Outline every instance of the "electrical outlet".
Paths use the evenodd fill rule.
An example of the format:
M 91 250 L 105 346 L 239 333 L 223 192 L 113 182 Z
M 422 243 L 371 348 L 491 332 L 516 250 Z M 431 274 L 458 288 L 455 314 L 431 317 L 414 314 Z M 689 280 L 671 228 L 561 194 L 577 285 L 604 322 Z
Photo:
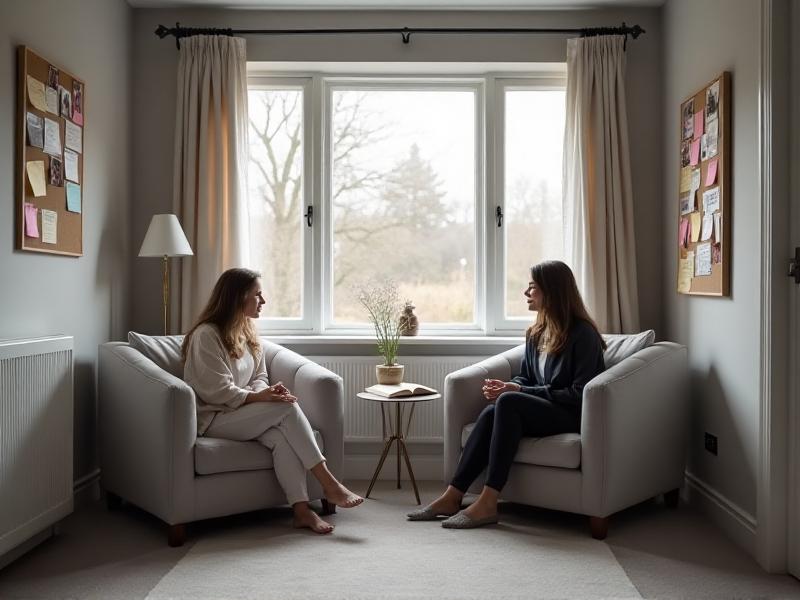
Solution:
M 704 446 L 706 450 L 716 456 L 718 453 L 718 440 L 716 436 L 705 431 L 704 438 Z

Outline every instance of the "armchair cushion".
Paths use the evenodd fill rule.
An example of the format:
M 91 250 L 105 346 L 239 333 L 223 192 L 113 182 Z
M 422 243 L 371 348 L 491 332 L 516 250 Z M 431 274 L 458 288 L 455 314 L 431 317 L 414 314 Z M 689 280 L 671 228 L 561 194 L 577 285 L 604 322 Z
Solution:
M 268 450 L 257 441 L 238 441 L 209 437 L 198 437 L 194 448 L 195 460 L 195 470 L 198 475 L 209 475 L 218 473 L 267 469 L 272 469 L 274 465 L 272 452 Z M 313 433 L 320 448 L 324 453 L 322 435 L 315 429 Z
M 581 459 L 581 448 L 580 433 L 565 433 L 539 438 L 522 438 L 513 462 L 533 465 L 574 469 L 579 468 Z M 466 444 L 466 442 L 476 423 L 470 423 L 463 428 L 461 440 L 462 449 Z
M 128 335 L 128 343 L 135 349 L 155 363 L 158 367 L 176 377 L 183 379 L 183 363 L 181 357 L 181 347 L 184 335 L 170 336 L 150 336 L 130 331 Z
M 610 368 L 625 359 L 639 351 L 652 345 L 655 339 L 655 333 L 653 329 L 634 334 L 605 334 L 603 337 L 607 345 L 604 355 L 604 361 L 606 369 Z

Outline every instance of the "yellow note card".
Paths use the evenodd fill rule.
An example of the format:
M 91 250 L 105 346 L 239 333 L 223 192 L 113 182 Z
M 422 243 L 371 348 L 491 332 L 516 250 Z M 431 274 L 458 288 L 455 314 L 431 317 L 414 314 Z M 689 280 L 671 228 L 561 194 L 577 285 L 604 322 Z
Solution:
M 46 195 L 46 186 L 44 165 L 44 161 L 27 161 L 26 168 L 28 176 L 34 196 L 39 197 Z
M 695 212 L 690 215 L 691 238 L 691 242 L 697 243 L 699 240 L 701 232 L 701 225 L 702 221 L 700 212 Z
M 27 78 L 27 83 L 28 97 L 32 105 L 39 110 L 43 111 L 47 111 L 47 103 L 44 83 L 28 75 Z
M 683 259 L 679 259 L 678 278 L 678 292 L 682 293 L 686 293 L 690 292 L 692 279 L 694 272 L 694 252 L 687 252 L 687 258 Z
M 680 176 L 680 192 L 686 192 L 691 190 L 692 184 L 692 168 L 688 166 L 681 168 Z

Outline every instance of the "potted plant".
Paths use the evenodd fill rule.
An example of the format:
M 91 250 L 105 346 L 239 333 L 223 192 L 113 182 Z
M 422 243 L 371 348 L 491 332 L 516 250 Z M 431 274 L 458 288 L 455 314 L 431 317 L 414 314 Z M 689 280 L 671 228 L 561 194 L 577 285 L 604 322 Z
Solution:
M 379 283 L 371 283 L 364 285 L 358 289 L 358 300 L 367 311 L 369 319 L 374 327 L 378 352 L 383 358 L 383 364 L 376 366 L 376 377 L 379 384 L 399 384 L 403 381 L 404 366 L 396 363 L 401 332 L 397 317 L 401 305 L 396 284 L 391 280 L 387 279 Z

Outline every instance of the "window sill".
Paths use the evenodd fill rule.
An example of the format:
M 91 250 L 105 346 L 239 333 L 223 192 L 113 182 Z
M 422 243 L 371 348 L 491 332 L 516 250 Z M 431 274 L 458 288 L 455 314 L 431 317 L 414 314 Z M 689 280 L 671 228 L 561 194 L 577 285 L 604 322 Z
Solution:
M 487 356 L 499 353 L 524 343 L 524 336 L 446 336 L 424 335 L 401 337 L 398 356 Z M 376 354 L 376 342 L 374 336 L 358 335 L 307 335 L 271 334 L 261 332 L 267 339 L 306 356 L 370 356 Z

